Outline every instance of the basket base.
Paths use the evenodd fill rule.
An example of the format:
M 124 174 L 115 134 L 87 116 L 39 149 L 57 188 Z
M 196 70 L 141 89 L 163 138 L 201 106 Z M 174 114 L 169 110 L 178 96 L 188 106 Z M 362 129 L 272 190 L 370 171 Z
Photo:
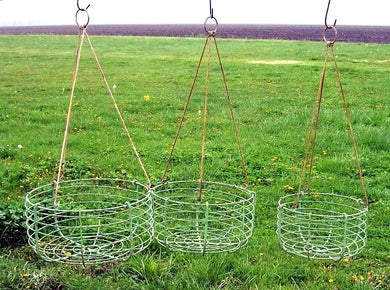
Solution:
M 244 246 L 248 241 L 248 239 L 240 239 L 240 236 L 227 231 L 215 230 L 209 230 L 206 237 L 204 231 L 184 230 L 177 229 L 176 231 L 165 232 L 161 232 L 156 237 L 156 241 L 172 250 L 176 251 L 196 253 L 202 254 L 206 253 L 229 252 L 233 252 Z
M 91 265 L 99 263 L 105 263 L 123 260 L 132 254 L 130 248 L 129 241 L 115 240 L 115 237 L 105 238 L 104 237 L 96 238 L 93 243 L 83 244 L 83 241 L 79 239 L 72 239 L 68 237 L 63 238 L 51 239 L 49 243 L 41 242 L 34 246 L 37 253 L 39 255 L 44 259 L 51 262 L 58 262 L 79 265 Z
M 236 251 L 247 243 L 253 232 L 254 220 L 254 193 L 245 188 L 233 185 L 215 182 L 204 181 L 202 185 L 202 197 L 199 201 L 199 181 L 173 181 L 160 184 L 155 187 L 153 192 L 154 214 L 155 238 L 162 245 L 167 247 L 171 250 L 176 251 L 195 253 L 199 254 Z
M 59 195 L 53 203 L 53 185 L 49 184 L 37 188 L 26 194 L 25 209 L 28 241 L 38 255 L 47 261 L 78 265 L 97 264 L 124 260 L 146 248 L 151 242 L 153 238 L 153 219 L 151 193 L 147 187 L 135 181 L 131 181 L 115 179 L 82 179 L 78 180 L 61 181 Z

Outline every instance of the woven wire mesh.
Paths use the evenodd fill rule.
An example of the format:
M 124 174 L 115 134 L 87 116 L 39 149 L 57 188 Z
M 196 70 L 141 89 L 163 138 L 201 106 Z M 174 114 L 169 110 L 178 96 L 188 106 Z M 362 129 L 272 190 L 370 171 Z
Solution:
M 299 256 L 317 259 L 325 259 L 338 260 L 348 257 L 352 257 L 360 253 L 366 244 L 367 208 L 361 200 L 336 194 L 324 193 L 312 193 L 310 194 L 302 194 L 297 208 L 292 207 L 296 200 L 296 195 L 294 194 L 282 197 L 279 201 L 278 208 L 278 212 L 277 233 L 279 241 L 283 249 L 288 252 Z
M 252 234 L 254 222 L 254 193 L 246 189 L 234 185 L 212 182 L 203 182 L 202 201 L 197 201 L 199 190 L 199 181 L 176 181 L 161 184 L 155 187 L 153 191 L 155 234 L 156 241 L 172 250 L 185 252 L 200 253 L 232 252 L 245 245 Z
M 153 225 L 152 204 L 150 191 L 143 185 L 134 181 L 111 179 L 82 179 L 78 180 L 61 181 L 60 189 L 55 206 L 53 196 L 54 189 L 52 185 L 44 185 L 33 190 L 27 194 L 25 204 L 26 210 L 28 242 L 34 249 L 37 254 L 47 261 L 71 264 L 92 264 L 103 263 L 127 259 L 128 257 L 141 251 L 149 245 L 153 236 Z

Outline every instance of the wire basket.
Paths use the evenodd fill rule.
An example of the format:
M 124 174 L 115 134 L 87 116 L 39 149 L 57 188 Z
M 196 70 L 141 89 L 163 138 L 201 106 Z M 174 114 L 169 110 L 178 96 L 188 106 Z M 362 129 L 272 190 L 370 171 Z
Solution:
M 91 264 L 112 262 L 126 259 L 130 256 L 139 252 L 146 248 L 152 240 L 153 234 L 153 222 L 151 194 L 147 187 L 137 182 L 117 179 L 81 179 L 77 180 L 61 181 L 57 197 L 53 203 L 53 194 L 54 188 L 51 184 L 38 187 L 27 194 L 25 202 L 26 210 L 28 242 L 34 249 L 37 254 L 47 261 L 71 264 Z
M 296 196 L 295 194 L 285 196 L 280 199 L 278 205 L 278 211 L 277 234 L 281 245 L 284 250 L 290 253 L 309 258 L 339 260 L 343 258 L 355 256 L 361 252 L 366 243 L 367 208 L 362 200 L 335 194 L 325 193 L 303 193 L 300 198 L 299 206 L 295 208 Z
M 254 193 L 246 189 L 234 185 L 212 182 L 203 182 L 201 202 L 196 200 L 199 193 L 199 181 L 177 181 L 163 183 L 155 187 L 153 191 L 155 234 L 156 240 L 162 245 L 176 251 L 199 253 L 232 252 L 245 245 L 252 234 L 254 222 Z

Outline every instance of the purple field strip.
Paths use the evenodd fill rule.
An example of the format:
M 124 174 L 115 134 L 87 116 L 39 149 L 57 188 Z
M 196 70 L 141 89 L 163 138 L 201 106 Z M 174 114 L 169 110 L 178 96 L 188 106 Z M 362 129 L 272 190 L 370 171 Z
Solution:
M 299 40 L 322 41 L 322 36 L 323 26 L 309 25 L 255 25 L 223 24 L 218 27 L 217 37 L 222 38 L 261 39 Z M 203 25 L 178 24 L 166 25 L 129 25 L 90 25 L 88 29 L 89 35 L 121 35 L 144 36 L 192 37 L 199 37 L 206 36 Z M 343 42 L 384 43 L 390 43 L 390 26 L 343 26 L 341 25 L 337 27 L 338 33 L 338 41 Z M 76 26 L 68 25 L 70 26 L 28 26 L 0 27 L 0 35 L 17 35 L 40 34 L 71 35 L 78 34 Z

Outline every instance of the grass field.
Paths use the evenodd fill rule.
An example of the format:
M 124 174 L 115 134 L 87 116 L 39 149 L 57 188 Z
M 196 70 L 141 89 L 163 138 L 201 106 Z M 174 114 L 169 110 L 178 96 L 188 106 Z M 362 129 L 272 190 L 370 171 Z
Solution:
M 250 181 L 249 188 L 256 193 L 256 216 L 254 233 L 247 246 L 233 253 L 202 255 L 170 252 L 154 242 L 148 249 L 122 263 L 91 266 L 86 268 L 42 262 L 25 243 L 23 228 L 24 195 L 31 189 L 54 180 L 60 154 L 73 69 L 77 37 L 73 36 L 36 35 L 32 36 L 0 36 L 0 219 L 1 239 L 0 260 L 0 289 L 298 289 L 390 289 L 390 179 L 389 175 L 390 153 L 390 86 L 388 80 L 390 72 L 390 45 L 352 43 L 336 43 L 335 49 L 345 91 L 350 107 L 368 192 L 369 206 L 368 241 L 362 253 L 353 259 L 344 259 L 338 262 L 310 260 L 289 255 L 280 249 L 275 233 L 278 198 L 297 189 L 304 143 L 321 73 L 325 44 L 314 42 L 263 40 L 218 40 L 219 47 L 238 124 Z M 196 38 L 92 37 L 93 44 L 143 162 L 154 185 L 160 180 L 195 71 L 204 40 Z M 65 170 L 67 179 L 86 177 L 119 177 L 145 181 L 132 155 L 111 102 L 106 92 L 88 47 L 84 46 L 76 92 Z M 313 182 L 313 190 L 339 193 L 355 197 L 361 197 L 335 75 L 330 65 L 324 91 L 323 110 L 321 114 Z M 212 65 L 205 179 L 241 185 L 243 180 L 221 80 L 217 67 Z M 198 178 L 201 137 L 201 117 L 204 73 L 202 69 L 168 175 L 170 179 L 184 180 Z

